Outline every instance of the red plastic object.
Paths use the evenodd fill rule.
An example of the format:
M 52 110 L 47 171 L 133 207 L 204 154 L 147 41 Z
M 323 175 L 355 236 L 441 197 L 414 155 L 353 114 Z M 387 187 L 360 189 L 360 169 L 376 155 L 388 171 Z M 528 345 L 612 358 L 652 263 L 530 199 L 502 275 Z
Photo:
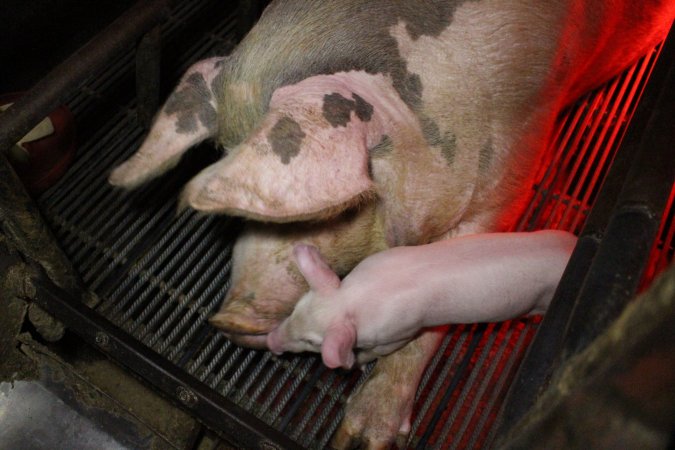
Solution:
M 30 194 L 37 195 L 43 192 L 57 182 L 70 166 L 74 158 L 76 150 L 76 135 L 73 115 L 67 107 L 62 105 L 49 114 L 54 128 L 54 133 L 34 141 L 22 144 L 28 152 L 28 161 L 23 161 L 12 157 L 8 158 L 17 174 Z M 21 95 L 21 93 L 0 94 L 0 106 L 15 102 Z

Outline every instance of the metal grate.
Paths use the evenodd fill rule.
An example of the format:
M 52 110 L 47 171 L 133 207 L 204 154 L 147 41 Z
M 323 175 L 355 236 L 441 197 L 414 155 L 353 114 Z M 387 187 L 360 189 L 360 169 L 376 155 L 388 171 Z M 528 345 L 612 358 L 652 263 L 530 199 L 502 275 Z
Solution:
M 650 254 L 648 266 L 646 268 L 639 290 L 641 291 L 650 285 L 651 281 L 671 263 L 675 254 L 675 183 L 674 183 L 659 227 L 658 236 L 653 246 Z
M 101 298 L 94 310 L 158 353 L 176 367 L 209 386 L 216 395 L 222 395 L 306 447 L 324 448 L 341 420 L 346 397 L 367 378 L 368 372 L 328 371 L 315 356 L 274 356 L 269 353 L 236 347 L 204 321 L 216 311 L 229 286 L 230 251 L 239 223 L 226 217 L 206 217 L 188 212 L 175 217 L 177 192 L 199 165 L 215 156 L 202 147 L 177 170 L 136 192 L 127 194 L 111 189 L 106 182 L 107 172 L 137 149 L 144 134 L 135 117 L 135 101 L 132 97 L 133 54 L 113 61 L 104 73 L 96 74 L 68 103 L 82 131 L 79 159 L 60 183 L 42 196 L 40 206 L 63 248 L 87 285 Z M 540 319 L 534 318 L 491 324 L 453 326 L 424 374 L 417 396 L 408 448 L 481 448 L 484 444 L 504 395 Z M 530 206 L 517 229 L 557 228 L 578 232 L 601 184 L 656 56 L 655 51 L 608 85 L 582 99 L 563 116 L 540 173 Z M 213 0 L 190 1 L 176 2 L 161 32 L 169 50 L 165 56 L 167 71 L 175 80 L 191 63 L 231 46 L 235 29 L 234 16 L 225 14 L 221 3 Z M 672 258 L 673 210 L 667 217 L 654 262 Z

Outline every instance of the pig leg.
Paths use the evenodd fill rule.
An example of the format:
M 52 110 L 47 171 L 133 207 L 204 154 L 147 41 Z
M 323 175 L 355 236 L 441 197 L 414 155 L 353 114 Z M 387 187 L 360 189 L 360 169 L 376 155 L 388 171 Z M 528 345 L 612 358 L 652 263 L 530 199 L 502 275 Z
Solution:
M 446 332 L 447 327 L 439 327 L 426 332 L 398 351 L 379 359 L 369 378 L 348 400 L 344 419 L 334 436 L 331 445 L 337 449 L 353 448 L 359 445 L 371 449 L 383 449 L 388 447 L 395 438 L 400 445 L 404 443 L 411 429 L 411 414 L 417 387 L 429 361 L 434 354 Z
M 216 135 L 218 126 L 215 96 L 211 87 L 213 81 L 221 71 L 220 67 L 224 58 L 215 57 L 195 63 L 185 74 L 156 117 L 147 137 L 139 149 L 132 157 L 112 171 L 108 181 L 115 186 L 132 189 L 174 167 L 179 161 L 181 156 L 192 146 Z

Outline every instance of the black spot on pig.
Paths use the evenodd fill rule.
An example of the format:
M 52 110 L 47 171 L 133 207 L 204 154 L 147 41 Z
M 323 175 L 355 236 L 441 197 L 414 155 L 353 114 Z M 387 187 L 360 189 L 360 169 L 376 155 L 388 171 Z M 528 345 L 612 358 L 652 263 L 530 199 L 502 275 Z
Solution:
M 396 77 L 394 81 L 394 87 L 403 101 L 410 106 L 414 108 L 419 108 L 421 105 L 423 86 L 421 79 L 418 74 L 411 73 L 407 72 L 403 77 Z
M 212 96 L 211 92 L 207 86 L 206 81 L 201 73 L 193 73 L 183 82 L 181 88 L 176 90 L 168 99 L 164 107 L 165 114 L 177 114 L 176 128 L 176 132 L 180 134 L 191 134 L 197 131 L 199 121 L 207 130 L 214 130 L 217 125 L 217 115 L 215 109 L 210 103 Z
M 412 15 L 406 23 L 406 30 L 413 40 L 417 40 L 421 36 L 426 35 L 437 36 L 446 28 L 450 25 L 455 12 L 463 3 L 481 1 L 479 0 L 467 0 L 459 1 L 437 0 L 432 0 L 431 3 L 437 8 L 438 14 L 438 19 L 434 21 L 427 21 L 423 16 L 417 15 Z
M 451 131 L 446 131 L 441 138 L 440 145 L 441 153 L 448 163 L 448 165 L 452 165 L 454 161 L 457 146 L 456 141 L 456 137 Z
M 453 164 L 456 152 L 456 136 L 451 131 L 447 131 L 441 134 L 438 124 L 432 119 L 423 114 L 420 120 L 422 132 L 428 145 L 432 147 L 439 147 L 442 155 L 445 158 L 449 165 Z
M 324 95 L 323 110 L 323 114 L 326 119 L 333 127 L 346 126 L 349 121 L 354 102 L 344 97 L 338 93 Z
M 452 24 L 454 14 L 461 5 L 471 0 L 427 0 L 423 1 L 351 0 L 340 2 L 320 0 L 286 0 L 270 3 L 257 24 L 228 58 L 228 83 L 252 83 L 259 89 L 253 100 L 233 100 L 219 95 L 219 102 L 228 102 L 219 108 L 221 133 L 241 137 L 245 136 L 255 128 L 267 110 L 271 96 L 280 87 L 294 84 L 313 76 L 334 74 L 339 72 L 362 71 L 371 74 L 382 74 L 390 78 L 400 98 L 416 113 L 421 113 L 423 85 L 420 76 L 410 71 L 406 59 L 401 55 L 397 41 L 391 34 L 392 28 L 401 23 L 412 40 L 424 35 L 437 37 Z M 329 110 L 328 116 L 336 124 L 346 124 L 346 103 L 336 102 L 334 111 Z
M 380 142 L 374 146 L 368 149 L 368 153 L 370 158 L 380 158 L 387 155 L 392 151 L 393 147 L 393 143 L 390 137 L 385 134 L 382 138 Z
M 323 108 L 323 114 L 326 119 L 333 127 L 346 126 L 351 118 L 351 112 L 354 111 L 360 120 L 366 122 L 371 119 L 373 112 L 373 106 L 356 94 L 352 94 L 353 100 L 348 99 L 338 93 L 333 93 L 324 95 Z
M 421 129 L 426 141 L 429 146 L 434 146 L 439 144 L 441 140 L 441 135 L 439 127 L 437 123 L 432 119 L 425 115 L 420 118 Z
M 485 172 L 490 168 L 494 155 L 494 148 L 490 137 L 485 144 L 481 148 L 479 154 L 479 160 L 478 162 L 480 171 Z
M 272 147 L 272 151 L 279 156 L 283 164 L 289 164 L 291 159 L 299 154 L 302 141 L 306 135 L 302 130 L 300 126 L 296 121 L 289 117 L 283 117 L 277 121 L 271 130 L 268 136 L 268 140 Z
M 355 102 L 355 107 L 354 109 L 357 116 L 362 122 L 366 122 L 370 121 L 374 110 L 373 106 L 357 94 L 353 93 L 352 96 Z

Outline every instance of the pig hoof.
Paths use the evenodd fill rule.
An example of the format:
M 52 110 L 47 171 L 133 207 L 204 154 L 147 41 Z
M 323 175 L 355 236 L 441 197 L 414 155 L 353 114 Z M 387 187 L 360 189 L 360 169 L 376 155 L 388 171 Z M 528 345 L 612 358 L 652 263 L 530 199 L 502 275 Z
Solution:
M 370 378 L 350 397 L 346 409 L 345 417 L 332 439 L 331 446 L 336 449 L 364 448 L 369 449 L 385 449 L 395 442 L 406 442 L 410 429 L 410 418 L 415 391 L 414 387 L 397 385 L 396 380 L 392 380 L 386 372 L 377 373 L 377 366 Z
M 126 187 L 130 184 L 134 184 L 128 180 L 128 173 L 129 171 L 126 163 L 119 166 L 113 170 L 110 174 L 108 178 L 108 182 L 113 186 L 120 187 Z

